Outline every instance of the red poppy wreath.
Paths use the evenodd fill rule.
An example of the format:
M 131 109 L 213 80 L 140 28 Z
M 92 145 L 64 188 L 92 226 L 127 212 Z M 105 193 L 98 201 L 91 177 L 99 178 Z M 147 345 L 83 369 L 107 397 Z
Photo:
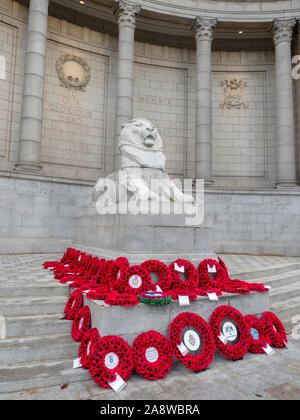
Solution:
M 120 337 L 114 336 L 105 336 L 94 343 L 92 352 L 90 358 L 90 367 L 89 371 L 94 381 L 100 386 L 106 388 L 110 388 L 109 382 L 114 382 L 117 378 L 116 373 L 126 382 L 127 382 L 132 373 L 134 365 L 133 358 L 133 353 L 128 343 Z
M 105 302 L 107 305 L 126 306 L 134 306 L 140 303 L 139 299 L 137 295 L 133 293 L 119 293 L 115 291 L 114 291 L 106 295 Z
M 192 290 L 197 287 L 198 287 L 199 279 L 198 273 L 196 269 L 193 264 L 186 260 L 182 259 L 178 259 L 169 265 L 169 269 L 172 280 L 172 289 L 185 289 Z
M 85 369 L 89 369 L 90 365 L 90 358 L 93 346 L 94 343 L 100 339 L 100 336 L 98 331 L 97 328 L 92 328 L 87 331 L 83 335 L 79 349 L 79 355 L 81 364 Z
M 84 334 L 90 327 L 91 319 L 91 315 L 90 310 L 88 306 L 83 306 L 77 313 L 73 322 L 71 334 L 73 339 L 78 342 L 80 342 Z
M 126 293 L 138 293 L 146 291 L 154 288 L 151 281 L 151 277 L 148 271 L 138 265 L 136 265 L 127 269 L 123 274 L 119 281 L 119 291 Z
M 248 323 L 240 312 L 231 306 L 224 305 L 219 307 L 214 310 L 210 318 L 210 322 L 216 345 L 220 352 L 228 359 L 237 360 L 241 359 L 248 351 L 250 344 L 250 335 Z
M 169 272 L 169 270 L 166 264 L 161 261 L 157 260 L 147 260 L 141 264 L 141 267 L 147 270 L 151 276 L 151 273 L 156 273 L 158 276 L 158 282 L 154 284 L 156 285 L 154 286 L 159 286 L 162 291 L 165 292 L 169 290 L 171 288 L 172 278 Z
M 169 341 L 170 341 L 173 353 L 178 360 L 188 368 L 196 372 L 201 371 L 207 368 L 213 359 L 215 352 L 215 345 L 214 338 L 209 325 L 205 320 L 198 315 L 193 313 L 185 312 L 178 315 L 172 322 L 169 329 Z
M 264 324 L 259 318 L 253 315 L 248 315 L 244 317 L 246 318 L 245 319 L 248 323 L 250 331 L 250 342 L 249 351 L 256 354 L 261 354 L 265 353 L 263 349 L 264 348 L 269 344 L 270 344 L 270 339 L 267 332 L 266 331 Z
M 134 365 L 137 373 L 146 379 L 153 380 L 157 380 L 165 377 L 171 368 L 173 356 L 169 342 L 163 335 L 155 331 L 150 331 L 140 334 L 134 341 L 132 346 L 134 361 Z
M 129 267 L 129 263 L 126 257 L 120 257 L 113 261 L 109 264 L 108 269 L 106 275 L 106 281 L 110 289 L 118 289 L 118 285 L 120 278 L 124 275 L 126 271 Z
M 79 310 L 81 307 L 83 303 L 83 295 L 81 290 L 80 290 L 75 289 L 71 294 L 69 298 L 65 308 L 64 313 L 65 318 L 72 320 L 74 319 L 76 314 Z
M 285 329 L 283 325 L 279 319 L 274 313 L 267 311 L 263 313 L 262 318 L 266 331 L 269 334 L 271 345 L 278 348 L 282 348 L 287 346 L 287 337 Z

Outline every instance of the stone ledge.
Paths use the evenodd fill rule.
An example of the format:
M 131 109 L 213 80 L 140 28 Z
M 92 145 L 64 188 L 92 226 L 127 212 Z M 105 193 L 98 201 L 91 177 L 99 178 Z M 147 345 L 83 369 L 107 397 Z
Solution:
M 111 335 L 116 335 L 122 337 L 132 345 L 133 341 L 140 333 L 155 330 L 167 337 L 170 324 L 177 315 L 183 312 L 191 312 L 199 315 L 208 321 L 214 309 L 222 305 L 228 305 L 232 306 L 238 310 L 244 315 L 251 314 L 260 316 L 264 311 L 269 310 L 269 293 L 251 293 L 248 295 L 236 295 L 224 293 L 217 302 L 210 301 L 205 297 L 198 297 L 197 301 L 192 301 L 190 306 L 180 307 L 178 302 L 174 301 L 167 305 L 157 306 L 153 306 L 146 304 L 140 304 L 132 307 L 112 306 L 107 305 L 102 301 L 96 301 L 89 299 L 84 296 L 84 305 L 88 305 L 91 311 L 92 322 L 91 326 L 99 329 L 100 336 Z

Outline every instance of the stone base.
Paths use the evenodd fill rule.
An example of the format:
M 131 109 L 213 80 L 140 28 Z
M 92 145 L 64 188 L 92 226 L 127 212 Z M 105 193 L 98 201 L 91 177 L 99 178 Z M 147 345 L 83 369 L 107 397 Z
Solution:
M 173 301 L 169 305 L 154 306 L 146 304 L 140 304 L 132 307 L 110 306 L 105 304 L 104 301 L 94 301 L 84 297 L 84 304 L 89 306 L 91 311 L 92 323 L 92 327 L 98 328 L 101 336 L 110 335 L 116 335 L 122 337 L 132 346 L 133 341 L 140 333 L 155 330 L 167 337 L 170 324 L 177 315 L 183 312 L 190 312 L 198 314 L 207 321 L 216 307 L 223 305 L 230 305 L 237 309 L 244 315 L 251 314 L 259 316 L 265 311 L 269 309 L 269 293 L 251 293 L 248 295 L 234 295 L 225 293 L 220 297 L 218 302 L 209 301 L 207 297 L 199 297 L 196 301 L 192 301 L 190 305 L 181 307 L 177 301 Z
M 204 258 L 216 258 L 216 254 L 212 251 L 211 238 L 211 228 L 207 222 L 199 226 L 187 226 L 185 223 L 187 218 L 183 215 L 139 215 L 135 216 L 131 215 L 93 215 L 81 217 L 76 219 L 74 229 L 73 246 L 105 258 L 115 258 L 119 256 L 124 256 L 128 258 L 131 263 L 139 263 L 149 258 L 158 259 L 168 263 L 180 257 L 185 258 L 197 264 Z

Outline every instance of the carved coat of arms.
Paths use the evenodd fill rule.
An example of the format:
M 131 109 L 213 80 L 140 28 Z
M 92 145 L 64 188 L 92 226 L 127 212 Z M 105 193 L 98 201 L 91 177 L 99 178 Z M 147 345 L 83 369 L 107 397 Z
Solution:
M 224 96 L 223 103 L 220 104 L 220 107 L 224 109 L 247 109 L 248 105 L 245 102 L 245 88 L 247 85 L 247 81 L 240 80 L 233 78 L 234 79 L 221 81 L 221 85 L 223 88 L 223 92 Z

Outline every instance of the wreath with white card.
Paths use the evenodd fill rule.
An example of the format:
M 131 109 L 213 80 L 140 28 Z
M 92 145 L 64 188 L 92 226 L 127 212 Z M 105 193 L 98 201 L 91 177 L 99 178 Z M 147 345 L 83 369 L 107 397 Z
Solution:
M 198 287 L 199 279 L 198 273 L 196 269 L 192 263 L 184 259 L 178 259 L 174 261 L 169 265 L 169 270 L 172 280 L 172 289 L 181 289 L 192 290 Z

